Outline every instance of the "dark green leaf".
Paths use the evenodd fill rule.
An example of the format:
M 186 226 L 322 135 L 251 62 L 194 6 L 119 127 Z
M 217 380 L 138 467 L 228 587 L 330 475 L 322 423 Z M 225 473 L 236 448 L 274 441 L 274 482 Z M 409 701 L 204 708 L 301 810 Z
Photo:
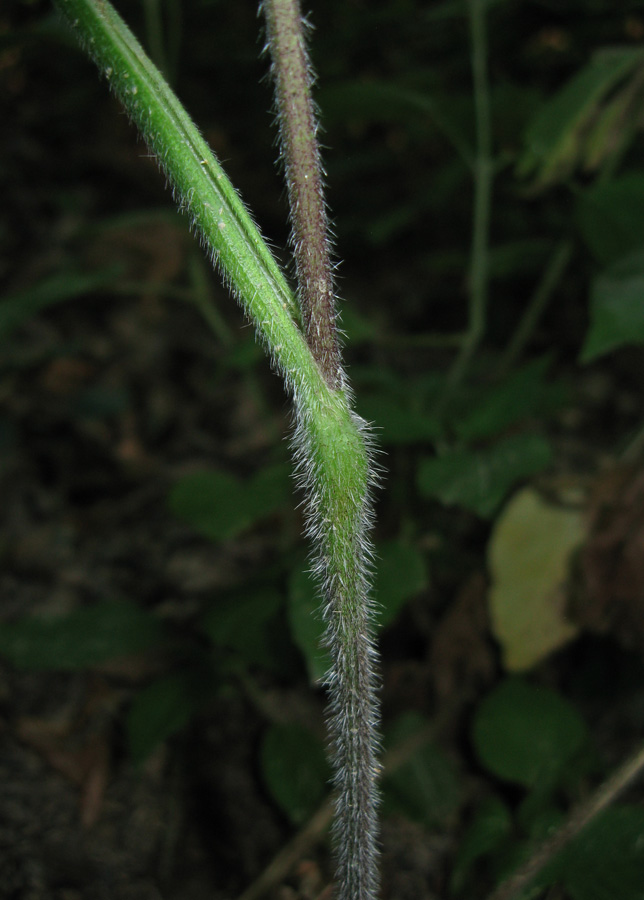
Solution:
M 346 335 L 347 342 L 351 345 L 357 345 L 361 343 L 369 343 L 376 337 L 377 331 L 376 323 L 361 313 L 352 306 L 347 304 L 341 308 L 341 324 L 343 333 Z
M 92 293 L 114 282 L 120 274 L 120 268 L 112 266 L 90 274 L 63 273 L 52 276 L 21 292 L 5 297 L 0 303 L 0 341 L 8 338 L 14 330 L 34 315 L 56 304 Z
M 406 601 L 425 588 L 427 584 L 427 573 L 424 557 L 416 548 L 401 541 L 392 541 L 377 545 L 378 558 L 376 582 L 377 614 L 381 626 L 385 627 L 394 620 Z
M 262 519 L 284 506 L 290 495 L 290 483 L 287 465 L 279 465 L 263 469 L 251 479 L 243 481 L 221 470 L 211 469 L 186 475 L 175 484 L 170 493 L 168 502 L 172 512 L 192 525 L 200 534 L 213 540 L 225 540 L 236 536 Z
M 28 618 L 9 624 L 0 625 L 0 654 L 17 668 L 36 669 L 52 669 L 66 671 L 85 668 L 119 657 L 140 652 L 162 644 L 164 640 L 162 626 L 158 619 L 135 604 L 123 601 L 103 601 L 56 618 Z
M 304 568 L 296 568 L 289 582 L 288 616 L 291 634 L 296 645 L 304 657 L 311 682 L 315 684 L 321 682 L 329 671 L 331 663 L 329 653 L 324 644 L 325 627 L 322 617 L 320 595 L 313 576 Z
M 292 822 L 298 826 L 310 817 L 327 794 L 330 773 L 322 743 L 311 732 L 298 725 L 272 725 L 264 737 L 261 748 L 261 767 L 265 782 L 274 799 Z
M 251 337 L 237 341 L 232 348 L 227 351 L 224 362 L 225 366 L 242 372 L 247 371 L 255 367 L 260 360 L 263 360 L 264 356 L 262 349 L 255 339 Z
M 619 260 L 631 251 L 635 252 L 641 249 L 644 244 L 644 173 L 632 172 L 606 182 L 600 182 L 579 195 L 575 216 L 580 231 L 591 251 L 599 262 L 606 266 Z
M 547 887 L 556 883 L 563 885 L 572 900 L 641 900 L 644 896 L 644 849 L 642 837 L 644 833 L 644 810 L 640 807 L 625 805 L 617 805 L 600 813 L 564 850 L 559 853 L 541 870 L 518 900 L 529 900 L 539 895 Z
M 553 395 L 552 386 L 546 385 L 545 379 L 550 363 L 550 357 L 542 357 L 531 362 L 502 381 L 499 385 L 488 390 L 477 397 L 477 401 L 466 411 L 460 414 L 454 423 L 455 432 L 463 440 L 468 442 L 498 434 L 509 426 L 536 412 L 547 398 L 548 394 Z M 560 397 L 562 392 L 557 385 L 557 392 Z
M 593 120 L 584 136 L 584 144 L 580 164 L 584 172 L 593 172 L 599 169 L 612 158 L 619 160 L 624 149 L 633 139 L 636 130 L 632 126 L 633 117 L 637 115 L 642 105 L 642 86 L 639 73 L 635 72 L 633 76 L 598 109 Z
M 189 674 L 174 674 L 155 680 L 135 696 L 128 713 L 127 722 L 128 743 L 131 757 L 137 763 L 143 762 L 157 746 L 169 737 L 183 729 L 198 710 L 203 701 L 202 691 L 195 692 L 195 679 Z
M 516 819 L 519 826 L 533 841 L 543 841 L 552 835 L 565 821 L 565 814 L 559 807 L 554 805 L 552 799 L 544 791 L 537 789 L 528 794 L 521 804 L 517 812 Z
M 283 604 L 283 598 L 277 591 L 268 588 L 239 592 L 215 601 L 202 620 L 202 628 L 215 646 L 234 651 L 245 663 L 273 667 L 277 663 L 271 629 L 277 615 Z
M 459 779 L 454 765 L 441 749 L 429 742 L 423 742 L 419 748 L 400 766 L 385 777 L 383 784 L 384 803 L 390 808 L 395 808 L 429 828 L 446 824 L 459 808 L 462 795 Z M 417 738 L 428 722 L 416 713 L 407 713 L 399 718 L 386 735 L 387 747 L 395 747 Z
M 582 749 L 587 737 L 586 726 L 576 709 L 560 695 L 545 688 L 533 686 L 519 679 L 508 679 L 502 683 L 480 703 L 476 711 L 472 731 L 473 742 L 478 757 L 482 764 L 497 777 L 529 787 L 548 782 L 559 775 L 574 756 Z
M 539 183 L 544 184 L 570 172 L 576 166 L 583 151 L 584 129 L 595 114 L 599 103 L 614 87 L 644 60 L 644 52 L 639 48 L 625 47 L 602 50 L 558 92 L 543 104 L 528 127 L 525 134 L 526 153 L 519 163 L 519 173 L 523 175 L 529 174 L 536 170 Z
M 460 505 L 485 518 L 492 516 L 510 490 L 520 481 L 544 469 L 551 461 L 551 449 L 549 443 L 539 435 L 524 434 L 511 436 L 484 450 L 456 450 L 436 458 L 421 460 L 418 472 L 418 486 L 424 496 L 437 499 L 446 505 Z
M 562 881 L 573 900 L 642 900 L 644 893 L 644 808 L 632 806 L 621 806 L 608 809 L 595 819 L 564 852 L 559 863 L 563 869 Z
M 580 357 L 581 363 L 587 363 L 613 350 L 626 345 L 644 344 L 644 251 L 639 250 L 620 260 L 594 280 L 591 291 L 590 308 L 590 316 L 591 322 Z
M 474 863 L 493 852 L 506 841 L 512 832 L 512 817 L 506 805 L 496 797 L 490 797 L 485 800 L 476 811 L 475 815 L 460 842 L 451 877 L 450 887 L 451 893 L 458 893 L 466 886 L 467 876 Z
M 359 412 L 368 422 L 373 422 L 377 430 L 379 443 L 386 445 L 396 445 L 433 442 L 442 432 L 442 424 L 438 418 L 412 407 L 409 401 L 383 395 L 363 396 L 359 403 Z

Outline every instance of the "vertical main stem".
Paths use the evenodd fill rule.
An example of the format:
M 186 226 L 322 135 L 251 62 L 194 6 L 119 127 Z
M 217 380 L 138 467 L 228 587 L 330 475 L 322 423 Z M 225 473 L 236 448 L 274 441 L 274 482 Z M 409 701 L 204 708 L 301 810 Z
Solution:
M 336 893 L 338 900 L 375 900 L 378 892 L 377 840 L 378 702 L 375 687 L 376 652 L 371 629 L 370 579 L 372 551 L 370 541 L 371 519 L 370 490 L 373 480 L 366 427 L 349 406 L 337 334 L 332 270 L 313 104 L 310 93 L 311 75 L 304 38 L 303 20 L 298 0 L 263 0 L 277 101 L 281 145 L 287 180 L 299 295 L 306 340 L 330 392 L 310 398 L 311 409 L 296 397 L 297 428 L 294 438 L 301 480 L 306 493 L 309 535 L 313 544 L 313 563 L 322 589 L 332 667 L 327 679 L 330 698 L 330 725 L 335 794 Z
M 340 387 L 342 378 L 340 355 L 335 318 L 334 290 L 329 250 L 328 225 L 323 193 L 322 175 L 316 136 L 317 126 L 310 89 L 311 77 L 305 43 L 303 23 L 298 0 L 267 0 L 264 5 L 269 45 L 272 57 L 281 146 L 288 190 L 299 297 L 307 342 L 330 388 Z

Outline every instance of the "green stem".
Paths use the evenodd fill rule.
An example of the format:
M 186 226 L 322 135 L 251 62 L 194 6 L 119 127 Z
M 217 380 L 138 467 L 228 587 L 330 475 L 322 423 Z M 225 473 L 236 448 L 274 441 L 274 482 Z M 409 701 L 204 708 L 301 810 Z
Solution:
M 571 241 L 563 240 L 557 246 L 529 303 L 511 339 L 499 365 L 496 378 L 502 378 L 512 367 L 520 356 L 533 333 L 551 298 L 571 258 L 573 246 Z
M 313 545 L 314 567 L 322 588 L 333 667 L 329 680 L 337 794 L 335 827 L 338 851 L 338 887 L 340 900 L 374 900 L 377 892 L 376 846 L 377 704 L 374 687 L 375 652 L 371 635 L 372 620 L 369 593 L 372 555 L 370 490 L 374 480 L 366 424 L 352 411 L 336 344 L 333 304 L 327 281 L 316 286 L 315 278 L 326 278 L 324 266 L 307 277 L 319 302 L 310 302 L 306 339 L 299 327 L 300 311 L 279 267 L 221 167 L 165 81 L 107 0 L 54 0 L 108 80 L 170 181 L 180 208 L 186 212 L 229 287 L 247 312 L 293 397 L 296 425 L 293 443 L 297 472 L 306 497 L 308 529 Z M 311 207 L 320 227 L 319 209 L 312 200 Z M 310 127 L 294 119 L 296 128 Z
M 235 343 L 233 336 L 227 324 L 218 309 L 211 293 L 210 285 L 204 261 L 196 249 L 191 253 L 188 260 L 188 273 L 192 286 L 192 290 L 189 294 L 189 298 L 199 310 L 219 343 L 224 347 L 229 348 Z
M 476 157 L 474 165 L 474 203 L 470 271 L 468 328 L 460 350 L 448 375 L 447 388 L 443 400 L 443 406 L 465 378 L 472 360 L 484 335 L 487 315 L 489 271 L 489 236 L 494 164 L 492 156 L 492 135 L 489 90 L 487 67 L 487 42 L 484 0 L 469 0 L 469 14 L 472 54 L 473 87 L 476 129 Z
M 297 325 L 299 314 L 296 301 L 271 253 L 218 162 L 179 102 L 131 32 L 106 0 L 56 0 L 56 5 L 65 16 L 123 104 L 171 183 L 180 209 L 186 212 L 228 285 L 253 320 L 275 363 L 295 391 L 317 391 L 323 381 Z

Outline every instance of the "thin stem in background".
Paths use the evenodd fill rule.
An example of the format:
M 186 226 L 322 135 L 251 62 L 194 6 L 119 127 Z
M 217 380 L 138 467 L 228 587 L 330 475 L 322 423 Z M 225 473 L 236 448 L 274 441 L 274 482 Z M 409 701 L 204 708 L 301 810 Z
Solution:
M 486 325 L 489 275 L 489 234 L 494 164 L 492 156 L 492 132 L 487 64 L 487 41 L 484 0 L 468 0 L 472 54 L 473 87 L 476 129 L 476 156 L 474 164 L 474 205 L 472 239 L 470 262 L 468 328 L 459 352 L 447 377 L 447 388 L 441 404 L 442 410 L 463 381 L 484 334 Z
M 176 81 L 181 38 L 181 11 L 178 0 L 149 0 L 143 0 L 143 4 L 148 47 L 151 59 L 171 85 Z
M 214 301 L 212 294 L 211 286 L 202 257 L 193 251 L 188 258 L 188 274 L 193 289 L 190 293 L 189 298 L 199 310 L 219 343 L 230 350 L 234 342 L 233 335 Z
M 341 387 L 342 377 L 336 318 L 334 289 L 329 251 L 328 223 L 323 194 L 322 174 L 317 139 L 317 124 L 311 94 L 311 72 L 305 44 L 304 24 L 298 0 L 265 0 L 264 8 L 269 46 L 273 62 L 272 73 L 274 79 L 281 148 L 287 182 L 292 229 L 292 242 L 295 260 L 300 305 L 307 342 L 330 388 Z
M 563 240 L 557 246 L 547 265 L 542 277 L 502 357 L 497 370 L 496 377 L 500 379 L 512 368 L 523 352 L 562 277 L 572 255 L 573 246 L 571 241 Z
M 165 50 L 161 4 L 161 0 L 144 0 L 143 5 L 144 10 L 147 41 L 151 60 L 163 74 L 169 82 L 170 81 Z

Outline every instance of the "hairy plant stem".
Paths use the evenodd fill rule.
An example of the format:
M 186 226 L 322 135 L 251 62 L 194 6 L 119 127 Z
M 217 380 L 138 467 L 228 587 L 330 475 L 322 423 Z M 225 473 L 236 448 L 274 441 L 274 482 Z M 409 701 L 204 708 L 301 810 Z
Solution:
M 327 678 L 331 705 L 330 722 L 336 795 L 335 806 L 336 891 L 339 900 L 373 900 L 377 894 L 378 880 L 376 836 L 378 712 L 374 683 L 375 650 L 371 634 L 370 583 L 371 546 L 370 541 L 369 471 L 361 493 L 353 494 L 345 488 L 334 498 L 328 494 L 305 429 L 297 432 L 296 443 L 300 457 L 300 471 L 308 498 L 308 526 L 313 545 L 314 569 L 322 585 L 332 668 Z M 288 189 L 299 296 L 307 343 L 331 390 L 345 387 L 335 320 L 335 301 L 319 151 L 316 136 L 317 126 L 310 88 L 312 79 L 299 0 L 264 0 L 262 7 L 266 18 L 268 45 L 272 60 L 281 144 Z
M 317 257 L 327 247 L 326 222 L 318 167 L 315 191 L 301 201 L 295 187 L 291 199 L 298 212 L 293 217 L 296 251 L 303 254 L 302 274 L 307 291 L 299 290 L 303 306 L 309 305 L 302 315 L 281 271 L 225 173 L 163 77 L 107 0 L 55 0 L 56 4 L 125 107 L 172 186 L 179 208 L 185 211 L 231 291 L 250 318 L 293 399 L 296 426 L 293 443 L 296 470 L 306 497 L 309 534 L 313 545 L 314 568 L 322 586 L 333 667 L 328 679 L 331 701 L 330 721 L 335 758 L 337 875 L 339 900 L 373 900 L 377 892 L 376 840 L 377 716 L 369 591 L 371 576 L 371 490 L 374 480 L 367 426 L 354 412 L 340 363 L 328 256 Z M 308 129 L 314 142 L 305 146 L 317 168 L 314 120 L 293 118 L 295 131 Z M 300 30 L 296 43 L 295 57 L 304 52 Z M 310 234 L 314 252 L 299 246 Z M 292 5 L 292 11 L 301 27 L 299 9 Z M 310 255 L 317 259 L 313 268 L 307 268 Z M 293 96 L 285 80 L 285 96 Z
M 288 191 L 299 299 L 307 342 L 327 381 L 333 389 L 341 385 L 341 364 L 335 317 L 335 302 L 331 263 L 329 254 L 328 225 L 323 193 L 322 175 L 317 137 L 317 123 L 310 89 L 312 77 L 305 43 L 304 26 L 298 0 L 267 0 L 263 4 L 274 81 L 281 147 Z

